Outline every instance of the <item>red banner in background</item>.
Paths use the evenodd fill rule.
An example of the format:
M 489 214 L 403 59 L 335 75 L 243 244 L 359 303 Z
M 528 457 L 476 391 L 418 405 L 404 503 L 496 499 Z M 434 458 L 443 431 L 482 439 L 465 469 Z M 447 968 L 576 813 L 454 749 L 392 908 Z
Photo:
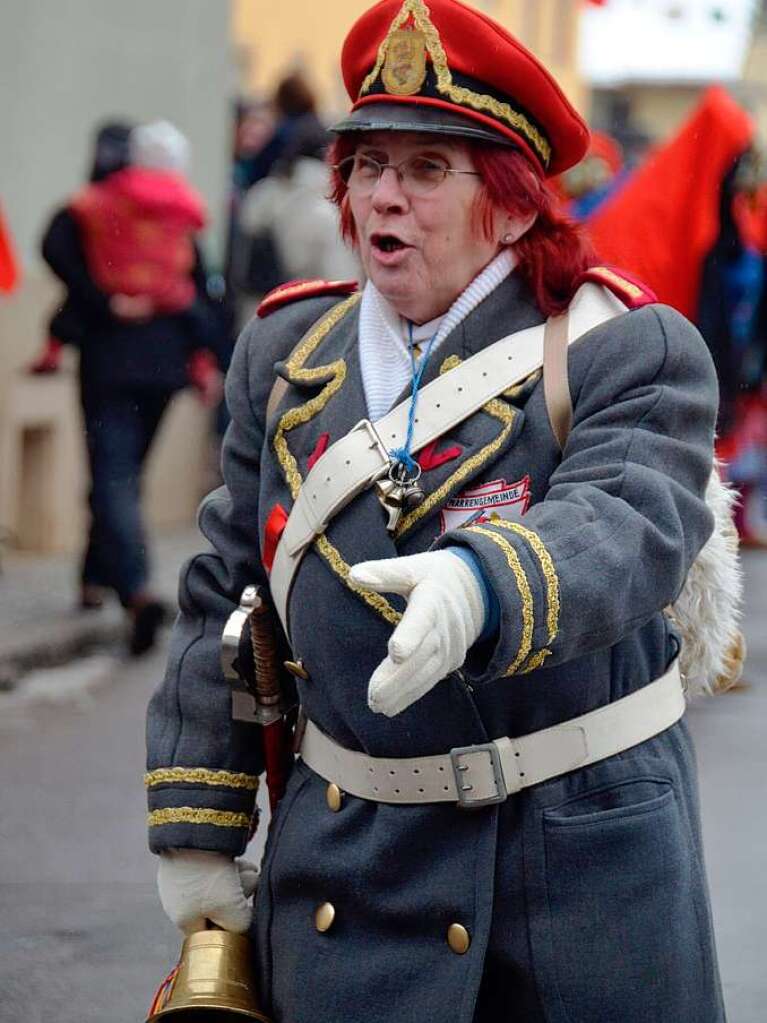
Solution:
M 657 294 L 660 301 L 673 306 L 689 318 L 697 317 L 700 282 L 703 263 L 720 230 L 719 204 L 722 180 L 752 141 L 755 128 L 751 116 L 720 86 L 710 87 L 674 137 L 653 151 L 622 187 L 600 207 L 586 226 L 601 260 L 633 273 Z
M 20 277 L 20 270 L 14 252 L 9 229 L 3 215 L 2 207 L 0 204 L 0 292 L 11 293 L 18 284 Z

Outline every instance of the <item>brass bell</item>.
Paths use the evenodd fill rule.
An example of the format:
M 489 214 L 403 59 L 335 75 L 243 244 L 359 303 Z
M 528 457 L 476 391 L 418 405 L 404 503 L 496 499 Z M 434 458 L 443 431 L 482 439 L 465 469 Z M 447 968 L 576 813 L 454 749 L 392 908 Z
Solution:
M 405 487 L 402 497 L 402 502 L 406 511 L 412 511 L 423 503 L 425 496 L 424 491 L 418 483 L 413 483 Z
M 175 1023 L 217 1023 L 231 1016 L 271 1023 L 270 1019 L 261 1011 L 251 967 L 249 941 L 245 935 L 232 933 L 216 928 L 192 933 L 183 943 L 179 963 L 160 986 L 151 1005 L 146 1023 L 154 1023 L 172 1015 Z

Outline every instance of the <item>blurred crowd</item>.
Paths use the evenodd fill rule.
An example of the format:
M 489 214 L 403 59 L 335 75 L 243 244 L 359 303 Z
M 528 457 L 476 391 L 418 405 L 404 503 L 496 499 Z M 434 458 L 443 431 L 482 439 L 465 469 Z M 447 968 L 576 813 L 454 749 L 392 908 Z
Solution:
M 332 138 L 318 114 L 315 96 L 303 75 L 295 71 L 279 83 L 271 102 L 242 103 L 237 110 L 233 167 L 227 280 L 237 300 L 239 321 L 246 320 L 256 301 L 271 289 L 288 280 L 321 278 L 328 279 L 359 279 L 360 270 L 355 256 L 340 240 L 336 212 L 327 199 L 329 184 L 324 155 Z

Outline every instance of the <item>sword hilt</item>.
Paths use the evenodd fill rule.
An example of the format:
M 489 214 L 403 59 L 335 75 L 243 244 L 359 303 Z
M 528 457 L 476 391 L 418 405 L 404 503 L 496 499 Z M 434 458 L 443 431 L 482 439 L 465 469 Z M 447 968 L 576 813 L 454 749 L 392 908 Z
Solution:
M 262 707 L 279 707 L 282 701 L 281 672 L 281 664 L 275 624 L 271 609 L 260 588 L 254 587 L 255 593 L 250 616 L 250 630 L 255 672 L 255 684 L 254 693 L 257 703 Z

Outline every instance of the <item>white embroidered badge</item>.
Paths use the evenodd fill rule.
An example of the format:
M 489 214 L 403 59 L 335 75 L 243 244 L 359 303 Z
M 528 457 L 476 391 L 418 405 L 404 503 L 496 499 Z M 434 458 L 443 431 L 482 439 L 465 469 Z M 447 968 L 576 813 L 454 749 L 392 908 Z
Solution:
M 511 484 L 501 478 L 462 492 L 449 500 L 441 510 L 441 534 L 464 524 L 470 519 L 474 522 L 486 521 L 494 517 L 498 517 L 511 521 L 519 521 L 528 509 L 531 500 L 530 487 L 530 478 L 528 474 L 520 480 Z

